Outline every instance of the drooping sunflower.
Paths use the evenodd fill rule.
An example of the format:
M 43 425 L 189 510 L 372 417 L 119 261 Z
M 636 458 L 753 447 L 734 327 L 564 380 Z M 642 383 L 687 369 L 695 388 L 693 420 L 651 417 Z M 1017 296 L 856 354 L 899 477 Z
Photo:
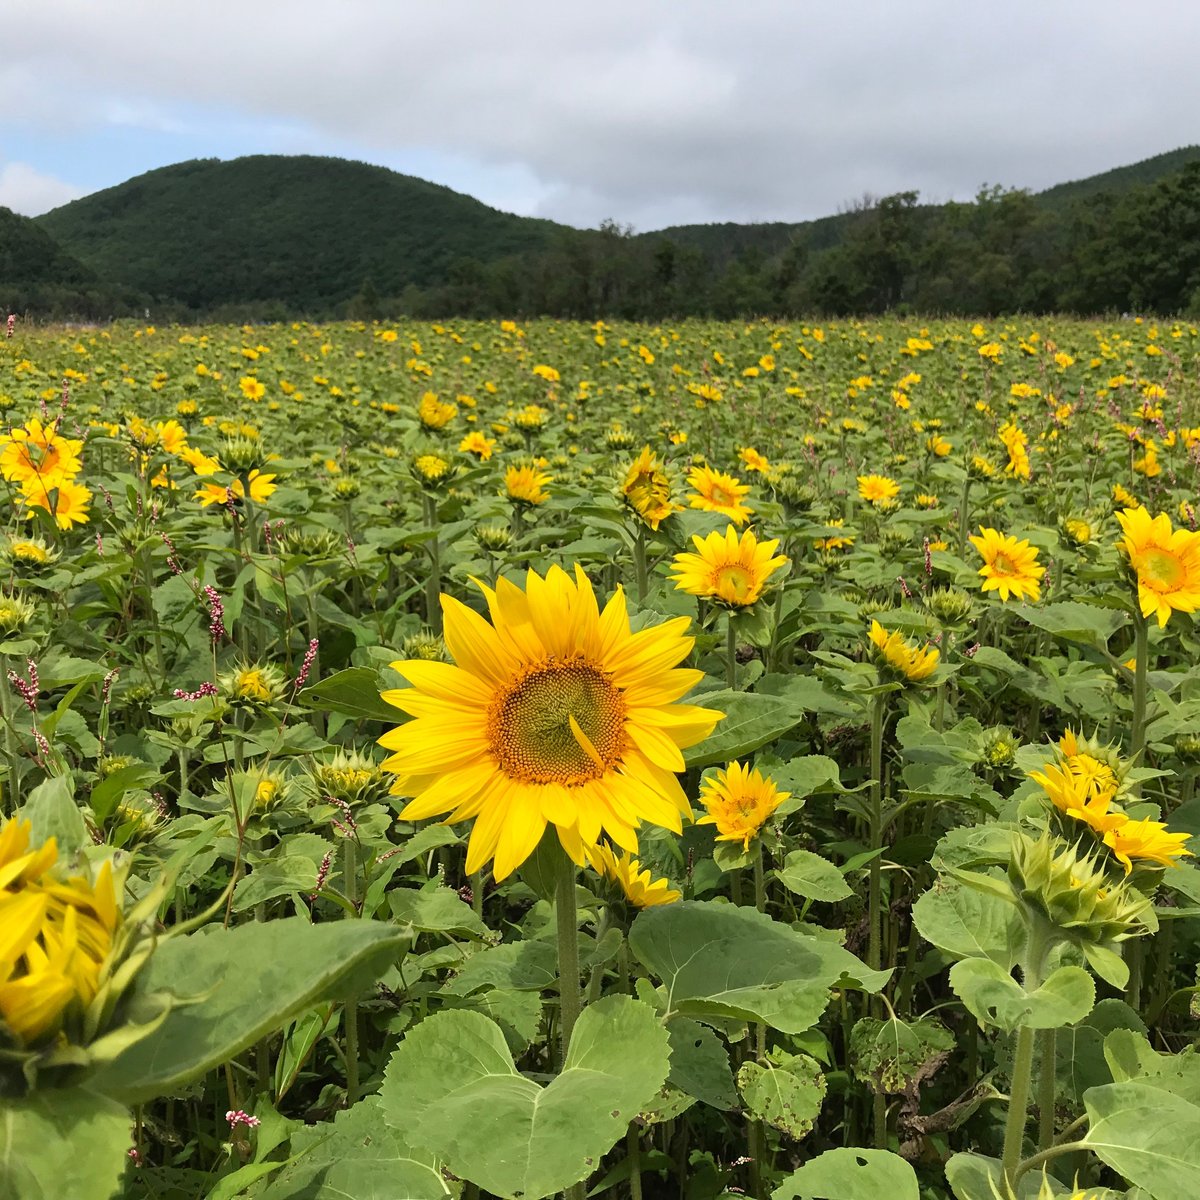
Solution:
M 545 503 L 550 494 L 545 490 L 545 485 L 553 481 L 553 476 L 535 466 L 527 465 L 522 466 L 510 465 L 505 471 L 505 496 L 516 504 L 537 505 Z
M 523 589 L 502 577 L 493 589 L 481 584 L 492 622 L 443 594 L 444 638 L 454 664 L 412 660 L 392 664 L 412 687 L 384 692 L 384 699 L 416 719 L 385 734 L 379 743 L 393 753 L 381 766 L 397 776 L 392 794 L 411 797 L 400 817 L 412 821 L 447 812 L 449 823 L 475 818 L 465 868 L 472 873 L 494 857 L 494 877 L 504 879 L 533 852 L 548 824 L 553 824 L 566 853 L 582 866 L 585 847 L 597 845 L 602 833 L 626 851 L 637 853 L 637 829 L 644 820 L 677 831 L 691 808 L 674 774 L 685 769 L 681 750 L 704 740 L 723 713 L 676 702 L 702 678 L 701 671 L 677 668 L 692 646 L 684 617 L 632 633 L 622 589 L 618 589 L 601 612 L 588 577 L 577 566 L 574 578 L 555 566 L 543 577 L 530 570 Z
M 688 497 L 690 508 L 713 512 L 725 516 L 738 526 L 746 523 L 754 511 L 742 501 L 748 495 L 750 488 L 731 475 L 715 471 L 709 467 L 694 467 L 688 474 L 688 483 L 695 491 Z
M 94 883 L 82 877 L 65 878 L 59 873 L 57 846 L 53 837 L 38 847 L 31 845 L 31 823 L 10 819 L 0 827 L 0 1022 L 18 1041 L 29 1044 L 55 1032 L 66 1009 L 76 1003 L 85 1007 L 96 995 L 102 967 L 111 950 L 120 915 L 109 862 L 103 865 Z
M 1125 814 L 1111 808 L 1115 792 L 1111 789 L 1094 791 L 1087 777 L 1075 773 L 1066 765 L 1047 764 L 1042 772 L 1030 772 L 1030 778 L 1039 784 L 1057 809 L 1076 820 L 1085 823 L 1098 834 L 1103 834 L 1128 820 Z
M 1137 577 L 1139 607 L 1144 617 L 1156 616 L 1160 628 L 1165 626 L 1173 610 L 1191 614 L 1200 608 L 1200 532 L 1172 528 L 1170 517 L 1163 512 L 1152 518 L 1143 505 L 1116 513 L 1125 537 L 1117 544 L 1126 555 Z
M 896 481 L 888 477 L 874 474 L 857 477 L 859 495 L 863 500 L 873 504 L 877 504 L 891 499 L 898 495 L 900 490 L 899 485 Z
M 1002 601 L 1007 601 L 1011 595 L 1021 599 L 1026 598 L 1036 602 L 1040 597 L 1040 581 L 1045 573 L 1045 568 L 1036 564 L 1038 550 L 1027 540 L 1019 540 L 1011 535 L 1001 534 L 995 529 L 980 527 L 980 535 L 971 536 L 969 540 L 982 556 L 984 564 L 977 573 L 983 578 L 982 591 L 998 590 Z
M 665 878 L 653 879 L 651 871 L 642 867 L 640 862 L 626 851 L 617 854 L 610 846 L 602 844 L 594 847 L 586 847 L 585 852 L 589 863 L 597 873 L 618 885 L 629 903 L 639 908 L 644 908 L 672 903 L 682 898 L 682 893 L 670 886 L 670 881 Z
M 760 543 L 751 529 L 739 535 L 731 524 L 723 534 L 715 530 L 704 538 L 695 534 L 692 539 L 697 553 L 684 552 L 674 556 L 672 577 L 677 589 L 693 595 L 712 599 L 731 608 L 748 608 L 760 599 L 770 576 L 788 563 L 787 557 L 773 554 L 779 544 L 778 538 Z
M 941 653 L 937 648 L 919 647 L 912 644 L 898 631 L 887 632 L 876 619 L 872 621 L 868 638 L 878 653 L 880 661 L 898 675 L 909 682 L 919 682 L 929 677 L 936 670 Z
M 779 791 L 773 780 L 740 763 L 735 762 L 715 772 L 704 781 L 699 798 L 706 810 L 706 814 L 698 819 L 697 824 L 714 824 L 717 829 L 717 841 L 740 842 L 747 851 L 751 841 L 774 812 L 791 794 Z
M 657 531 L 662 521 L 681 508 L 670 501 L 670 483 L 657 457 L 647 444 L 627 471 L 620 490 L 621 495 L 634 514 L 652 530 Z

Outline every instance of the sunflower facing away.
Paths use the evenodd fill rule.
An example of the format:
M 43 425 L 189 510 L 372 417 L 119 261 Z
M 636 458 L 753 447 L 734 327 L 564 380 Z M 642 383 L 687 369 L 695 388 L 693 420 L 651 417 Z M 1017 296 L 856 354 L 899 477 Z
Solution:
M 654 879 L 650 870 L 642 867 L 640 862 L 626 851 L 617 854 L 607 844 L 585 848 L 588 862 L 597 873 L 618 885 L 629 903 L 638 908 L 644 908 L 672 903 L 681 899 L 683 893 L 672 888 L 667 878 Z
M 647 444 L 627 471 L 620 490 L 622 496 L 629 507 L 651 530 L 657 531 L 661 522 L 681 507 L 671 502 L 669 481 L 656 456 Z
M 790 561 L 783 555 L 774 556 L 779 540 L 759 542 L 751 529 L 739 536 L 731 524 L 724 534 L 714 531 L 704 538 L 693 534 L 696 553 L 681 553 L 674 556 L 672 578 L 676 583 L 676 589 L 692 595 L 709 598 L 732 608 L 748 608 L 760 599 L 770 576 Z
M 1040 597 L 1040 582 L 1045 573 L 1045 568 L 1036 564 L 1038 550 L 1027 540 L 1019 540 L 1011 535 L 1002 534 L 992 528 L 980 527 L 980 534 L 968 539 L 985 561 L 978 573 L 983 578 L 982 591 L 998 590 L 1002 601 L 1007 601 L 1011 595 L 1019 599 L 1027 598 L 1035 603 Z
M 737 525 L 745 524 L 754 511 L 743 502 L 750 489 L 736 478 L 728 474 L 717 472 L 707 467 L 697 467 L 689 472 L 688 482 L 695 492 L 688 497 L 690 508 L 719 513 Z
M 1125 536 L 1119 543 L 1137 576 L 1139 606 L 1144 617 L 1156 616 L 1160 628 L 1166 625 L 1173 610 L 1190 614 L 1200 608 L 1200 533 L 1182 529 L 1174 530 L 1168 514 L 1161 513 L 1152 519 L 1143 505 L 1116 514 Z
M 677 668 L 692 646 L 684 617 L 632 633 L 622 589 L 618 589 L 601 612 L 590 582 L 578 566 L 574 577 L 553 566 L 544 578 L 529 570 L 524 589 L 502 577 L 493 589 L 481 584 L 492 621 L 443 594 L 444 638 L 454 664 L 409 659 L 392 665 L 413 686 L 384 692 L 383 698 L 415 719 L 384 734 L 379 743 L 392 753 L 382 766 L 397 777 L 391 793 L 412 798 L 400 815 L 410 821 L 445 813 L 449 823 L 475 818 L 467 855 L 466 871 L 475 872 L 494 857 L 494 877 L 504 879 L 533 852 L 548 824 L 553 824 L 566 853 L 579 865 L 604 832 L 620 848 L 637 853 L 637 829 L 644 820 L 679 832 L 690 807 L 675 774 L 685 769 L 681 750 L 706 738 L 723 713 L 676 702 L 701 679 L 701 671 Z

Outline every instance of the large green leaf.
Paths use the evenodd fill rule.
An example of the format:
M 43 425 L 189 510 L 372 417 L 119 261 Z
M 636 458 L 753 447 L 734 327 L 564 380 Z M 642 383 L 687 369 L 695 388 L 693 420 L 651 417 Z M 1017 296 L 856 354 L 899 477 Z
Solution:
M 729 1061 L 729 1053 L 721 1039 L 708 1027 L 684 1017 L 676 1017 L 668 1023 L 671 1059 L 668 1083 L 689 1095 L 720 1110 L 735 1108 L 738 1102 Z
M 337 1115 L 332 1123 L 305 1127 L 292 1135 L 289 1161 L 260 1196 L 260 1200 L 435 1200 L 455 1194 L 438 1169 L 432 1155 L 412 1150 L 400 1129 L 385 1125 L 378 1097 L 372 1097 Z
M 855 1148 L 837 1148 L 827 1151 L 806 1163 L 783 1183 L 773 1194 L 773 1200 L 882 1200 L 919 1200 L 918 1180 L 912 1167 L 897 1155 L 887 1151 Z
M 451 888 L 432 883 L 421 889 L 397 888 L 388 893 L 388 900 L 394 919 L 400 927 L 413 934 L 427 932 L 440 933 L 458 937 L 487 938 L 490 932 L 471 907 Z
M 298 917 L 229 928 L 209 927 L 187 936 L 173 938 L 161 944 L 135 982 L 127 1017 L 138 1023 L 150 1020 L 167 1002 L 174 1007 L 152 1034 L 128 1048 L 98 1072 L 92 1086 L 131 1105 L 175 1091 L 210 1068 L 233 1057 L 248 1046 L 322 1000 L 337 999 L 379 977 L 409 941 L 405 933 L 391 926 L 369 921 L 347 921 L 315 926 Z
M 441 1012 L 417 1025 L 392 1056 L 380 1096 L 384 1119 L 443 1160 L 450 1171 L 498 1196 L 539 1200 L 586 1178 L 623 1134 L 630 1120 L 653 1101 L 669 1072 L 668 1034 L 652 1008 L 628 997 L 614 995 L 587 1007 L 576 1025 L 562 1072 L 545 1088 L 517 1072 L 500 1028 L 480 1014 L 462 1011 Z
M 630 948 L 640 961 L 660 978 L 667 989 L 667 1011 L 693 1016 L 721 1016 L 762 1021 L 787 1034 L 804 1032 L 818 1020 L 835 985 L 877 990 L 889 979 L 890 971 L 873 972 L 837 943 L 801 933 L 753 909 L 712 902 L 689 901 L 645 910 L 636 918 L 629 935 Z
M 1076 966 L 1059 967 L 1035 990 L 1027 991 L 1002 967 L 991 959 L 971 958 L 956 963 L 949 972 L 949 984 L 971 1013 L 982 1023 L 1011 1031 L 1023 1026 L 1035 1029 L 1051 1029 L 1071 1025 L 1087 1016 L 1095 1004 L 1095 984 L 1086 970 Z
M 382 722 L 393 725 L 401 724 L 408 719 L 406 714 L 383 700 L 380 695 L 380 680 L 376 671 L 368 667 L 351 667 L 327 677 L 304 689 L 298 696 L 301 701 L 313 708 L 342 713 L 353 718 Z
M 0 1101 L 0 1199 L 11 1200 L 106 1200 L 115 1194 L 123 1174 L 130 1140 L 131 1117 L 127 1110 L 113 1100 L 82 1088 L 37 1091 L 22 1099 Z
M 729 690 L 703 694 L 701 698 L 705 707 L 716 709 L 725 713 L 712 735 L 683 754 L 687 765 L 694 768 L 729 762 L 748 754 L 794 728 L 804 717 L 804 711 L 781 697 Z
M 60 854 L 67 856 L 73 855 L 83 846 L 90 843 L 85 822 L 75 801 L 72 776 L 69 772 L 64 775 L 51 777 L 42 781 L 30 791 L 18 815 L 32 824 L 32 842 L 39 843 L 51 837 L 56 838 Z
M 1090 1089 L 1083 1097 L 1091 1125 L 1084 1141 L 1105 1163 L 1158 1200 L 1181 1200 L 1195 1195 L 1200 1177 L 1200 1107 L 1195 1100 L 1144 1082 L 1130 1081 Z
M 1066 640 L 1104 649 L 1113 633 L 1128 623 L 1129 617 L 1119 610 L 1099 607 L 1076 601 L 1067 601 L 1039 607 L 1026 606 L 1019 613 L 1029 623 Z
M 932 1018 L 924 1018 L 909 1022 L 902 1021 L 893 1014 L 888 1019 L 862 1018 L 853 1026 L 849 1045 L 850 1057 L 855 1073 L 861 1078 L 870 1080 L 875 1091 L 897 1094 L 910 1090 L 933 1073 L 948 1056 L 954 1045 L 954 1038 L 940 1022 Z
M 939 881 L 934 887 L 919 898 L 913 908 L 913 920 L 921 936 L 947 955 L 956 958 L 986 957 L 1008 970 L 1018 963 L 1026 931 L 1016 907 L 999 897 L 956 882 Z

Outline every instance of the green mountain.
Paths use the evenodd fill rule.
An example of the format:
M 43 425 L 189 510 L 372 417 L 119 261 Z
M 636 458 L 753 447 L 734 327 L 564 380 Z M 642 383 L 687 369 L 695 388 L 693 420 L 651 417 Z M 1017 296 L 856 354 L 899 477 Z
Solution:
M 294 310 L 327 313 L 364 289 L 381 296 L 398 297 L 410 286 L 426 287 L 447 281 L 456 269 L 544 249 L 565 226 L 503 213 L 448 188 L 360 162 L 309 156 L 253 156 L 232 160 L 198 159 L 158 169 L 68 204 L 38 218 L 40 226 L 102 277 L 201 310 L 229 302 L 284 300 Z
M 815 221 L 678 226 L 636 235 L 612 221 L 591 232 L 500 212 L 462 194 L 379 167 L 332 158 L 276 156 L 199 160 L 162 168 L 64 206 L 36 220 L 37 243 L 23 219 L 11 261 L 48 277 L 94 272 L 93 296 L 76 308 L 113 313 L 152 303 L 155 318 L 268 319 L 409 314 L 420 317 L 545 315 L 639 319 L 930 312 L 987 315 L 1020 311 L 1200 313 L 1200 147 L 1186 147 L 1035 194 L 1020 189 L 983 188 L 970 203 L 921 204 L 916 191 L 885 197 Z M 24 293 L 27 304 L 52 316 L 73 313 L 68 294 Z M 3 228 L 0 222 L 0 285 L 5 282 Z
M 5 207 L 0 207 L 0 295 L 5 288 L 35 284 L 82 284 L 96 281 L 96 274 L 61 247 L 54 238 L 30 218 L 19 215 Z

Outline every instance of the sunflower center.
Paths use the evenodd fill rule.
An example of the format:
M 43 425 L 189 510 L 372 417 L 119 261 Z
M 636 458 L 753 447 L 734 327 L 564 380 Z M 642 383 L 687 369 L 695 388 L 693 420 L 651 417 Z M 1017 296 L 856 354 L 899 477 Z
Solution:
M 728 507 L 735 503 L 735 498 L 728 493 L 725 489 L 718 485 L 712 485 L 710 493 L 710 500 L 715 504 Z
M 488 730 L 491 748 L 503 770 L 511 778 L 529 783 L 575 785 L 599 778 L 620 764 L 625 746 L 624 731 L 625 701 L 606 673 L 585 660 L 551 660 L 532 668 L 496 699 L 489 713 Z
M 1020 574 L 1019 566 L 1012 559 L 1002 552 L 997 552 L 991 563 L 992 570 L 998 574 L 1008 576 Z
M 746 604 L 750 595 L 754 584 L 753 574 L 742 564 L 729 564 L 719 567 L 715 574 L 713 591 L 723 600 L 737 604 Z
M 1138 563 L 1138 572 L 1144 582 L 1154 590 L 1164 592 L 1176 590 L 1183 581 L 1185 574 L 1184 568 L 1177 557 L 1162 549 L 1151 549 L 1144 554 Z

